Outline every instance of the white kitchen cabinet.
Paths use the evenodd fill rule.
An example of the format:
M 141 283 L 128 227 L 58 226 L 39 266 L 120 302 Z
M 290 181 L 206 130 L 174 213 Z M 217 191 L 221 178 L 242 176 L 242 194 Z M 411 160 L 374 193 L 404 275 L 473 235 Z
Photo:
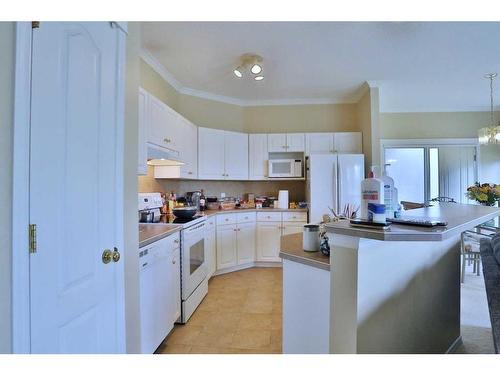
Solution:
M 362 149 L 362 132 L 337 132 L 333 134 L 334 152 L 341 153 L 354 153 L 358 154 L 363 152 Z
M 198 175 L 199 179 L 223 180 L 248 180 L 248 134 L 198 127 Z
M 237 261 L 238 265 L 254 262 L 255 261 L 256 239 L 255 241 L 256 233 L 256 224 L 253 222 L 246 223 L 241 223 L 237 225 Z
M 286 152 L 286 145 L 287 147 L 286 141 L 287 141 L 285 132 L 281 134 L 268 134 L 268 151 L 271 152 Z
M 180 178 L 195 179 L 198 177 L 198 130 L 197 126 L 181 116 L 179 116 L 179 128 L 182 132 L 182 136 L 180 138 L 180 144 L 179 157 L 185 164 L 180 167 Z
M 235 132 L 225 131 L 224 134 L 224 148 L 225 156 L 224 154 L 225 164 L 225 178 L 229 180 L 248 180 L 248 134 Z
M 362 132 L 341 132 L 329 133 L 323 132 L 325 133 L 307 133 L 305 137 L 306 142 L 305 153 L 307 155 L 318 153 L 362 153 Z
M 332 153 L 334 149 L 333 140 L 333 133 L 307 133 L 305 136 L 305 140 L 306 144 L 305 150 L 306 156 L 314 153 Z
M 170 272 L 171 278 L 169 288 L 170 294 L 172 297 L 170 311 L 171 309 L 171 322 L 174 323 L 177 321 L 180 316 L 181 312 L 181 287 L 180 282 L 181 278 L 180 269 L 180 252 L 179 241 L 172 246 L 171 250 L 170 261 L 171 259 L 170 265 L 172 269 L 171 274 Z M 175 236 L 178 238 L 178 235 Z
M 282 260 L 279 256 L 280 247 L 281 231 L 281 226 L 282 224 L 280 220 L 279 222 L 257 222 L 257 261 L 268 261 L 279 262 Z
M 218 180 L 225 179 L 224 138 L 224 131 L 222 130 L 199 127 L 198 130 L 198 175 L 199 179 L 207 179 Z
M 227 225 L 217 225 L 217 269 L 219 270 L 237 265 L 237 228 L 236 224 L 231 224 Z
M 146 143 L 147 135 L 148 111 L 148 93 L 140 87 L 138 97 L 139 102 L 138 105 L 138 171 L 138 175 L 147 175 L 147 150 Z
M 179 136 L 178 113 L 173 110 L 160 100 L 151 94 L 148 94 L 148 111 L 149 113 L 147 131 L 147 142 L 176 151 L 179 151 Z
M 217 237 L 216 230 L 216 221 L 214 215 L 207 220 L 205 241 L 205 245 L 206 253 L 208 261 L 208 278 L 210 278 L 215 272 L 217 268 L 217 256 L 216 235 Z
M 268 141 L 267 134 L 249 134 L 249 180 L 262 180 L 267 179 L 268 175 Z
M 304 133 L 284 133 L 280 134 L 268 134 L 268 152 L 304 152 L 305 148 L 305 140 Z
M 286 136 L 287 141 L 286 150 L 288 152 L 304 152 L 305 150 L 305 138 L 304 133 L 287 133 Z

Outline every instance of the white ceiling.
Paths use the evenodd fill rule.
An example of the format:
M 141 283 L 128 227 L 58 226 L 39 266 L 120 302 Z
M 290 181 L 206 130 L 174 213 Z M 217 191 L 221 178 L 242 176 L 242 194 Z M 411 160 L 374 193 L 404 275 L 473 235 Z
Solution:
M 145 22 L 142 29 L 143 47 L 166 69 L 165 73 L 182 92 L 213 98 L 242 105 L 299 103 L 356 102 L 365 81 L 380 88 L 381 111 L 388 112 L 485 110 L 489 108 L 489 82 L 482 76 L 489 72 L 500 72 L 500 22 L 467 22 L 463 23 L 443 22 L 259 22 Z M 248 52 L 262 55 L 265 79 L 259 83 L 249 79 L 237 79 L 232 72 L 240 55 Z M 500 77 L 494 90 L 500 101 Z

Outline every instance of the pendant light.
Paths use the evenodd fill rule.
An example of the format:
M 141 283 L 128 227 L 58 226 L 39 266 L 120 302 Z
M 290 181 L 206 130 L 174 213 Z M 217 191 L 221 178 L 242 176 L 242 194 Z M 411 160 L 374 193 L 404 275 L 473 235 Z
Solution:
M 494 121 L 493 98 L 493 81 L 496 76 L 497 78 L 497 73 L 490 73 L 485 75 L 485 78 L 488 78 L 490 81 L 490 122 L 491 122 L 490 126 L 479 129 L 478 134 L 479 139 L 479 143 L 483 145 L 494 144 L 500 144 L 500 125 L 495 125 Z

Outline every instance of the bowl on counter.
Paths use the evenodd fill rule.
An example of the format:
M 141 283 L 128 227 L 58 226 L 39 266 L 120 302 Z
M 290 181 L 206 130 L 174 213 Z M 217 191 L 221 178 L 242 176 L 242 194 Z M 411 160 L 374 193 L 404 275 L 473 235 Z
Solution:
M 172 212 L 176 217 L 184 219 L 189 219 L 196 215 L 197 211 L 197 207 L 193 206 L 186 206 L 184 207 L 178 207 L 173 209 Z

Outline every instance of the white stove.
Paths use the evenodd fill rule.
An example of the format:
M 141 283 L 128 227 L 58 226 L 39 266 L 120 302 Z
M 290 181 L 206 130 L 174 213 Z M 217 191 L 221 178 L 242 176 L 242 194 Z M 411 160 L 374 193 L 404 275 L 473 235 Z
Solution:
M 207 252 L 205 240 L 206 228 L 206 217 L 201 215 L 195 216 L 190 219 L 185 219 L 177 218 L 172 215 L 155 215 L 155 222 L 147 225 L 178 225 L 182 227 L 181 234 L 180 252 L 181 282 L 181 314 L 180 323 L 186 323 L 208 292 L 207 265 Z M 148 211 L 159 212 L 160 208 L 163 204 L 160 193 L 139 193 L 139 219 L 141 211 Z

